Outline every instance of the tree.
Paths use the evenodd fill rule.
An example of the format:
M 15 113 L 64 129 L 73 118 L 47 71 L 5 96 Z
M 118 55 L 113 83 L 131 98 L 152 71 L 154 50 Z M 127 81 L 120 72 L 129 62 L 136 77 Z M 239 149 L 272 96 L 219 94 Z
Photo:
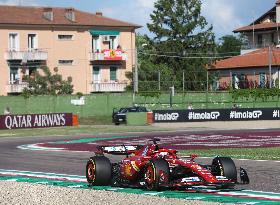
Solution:
M 173 81 L 181 81 L 183 72 L 185 72 L 186 80 L 190 82 L 186 85 L 190 89 L 201 89 L 206 86 L 201 84 L 206 82 L 206 70 L 205 65 L 209 63 L 209 59 L 204 57 L 213 54 L 215 49 L 214 34 L 212 31 L 212 26 L 208 26 L 206 19 L 201 14 L 201 0 L 158 0 L 155 4 L 155 8 L 151 16 L 151 23 L 147 25 L 149 30 L 154 34 L 154 38 L 150 42 L 156 52 L 152 54 L 156 57 L 153 60 L 154 64 L 164 64 L 171 70 Z
M 63 80 L 61 75 L 59 74 L 58 73 L 58 69 L 54 67 L 54 74 L 52 74 L 47 66 L 44 66 L 39 70 L 43 72 L 41 72 L 37 71 L 30 76 L 28 76 L 24 79 L 28 82 L 28 87 L 24 89 L 22 95 L 26 97 L 30 96 L 31 95 L 55 95 L 72 94 L 73 92 L 72 78 L 68 76 L 67 80 Z
M 166 64 L 162 63 L 156 63 L 156 58 L 152 55 L 145 55 L 152 51 L 154 51 L 150 44 L 150 40 L 148 36 L 139 34 L 137 34 L 136 39 L 136 44 L 138 55 L 138 77 L 139 83 L 138 87 L 140 92 L 143 94 L 145 93 L 150 96 L 151 96 L 153 92 L 156 96 L 159 92 L 158 77 L 160 71 L 162 77 L 161 80 L 166 82 L 160 86 L 163 90 L 167 90 L 174 84 L 170 84 L 166 83 L 172 75 L 171 71 Z M 126 76 L 132 83 L 133 81 L 133 73 L 131 72 L 126 72 Z M 133 84 L 126 87 L 127 90 L 132 90 L 133 88 Z
M 220 56 L 224 57 L 235 56 L 240 54 L 241 47 L 244 43 L 244 38 L 243 40 L 242 36 L 237 36 L 237 37 L 233 35 L 226 35 L 220 38 L 219 37 L 219 42 L 220 41 L 217 46 L 217 51 L 219 55 Z

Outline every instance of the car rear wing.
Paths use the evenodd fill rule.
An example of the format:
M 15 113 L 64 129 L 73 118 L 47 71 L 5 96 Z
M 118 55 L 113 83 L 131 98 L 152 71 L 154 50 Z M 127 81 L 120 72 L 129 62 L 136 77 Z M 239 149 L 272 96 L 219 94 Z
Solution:
M 116 146 L 99 146 L 97 147 L 99 152 L 104 153 L 115 155 L 128 155 L 133 153 L 137 150 L 141 149 L 144 146 L 140 145 L 120 145 Z

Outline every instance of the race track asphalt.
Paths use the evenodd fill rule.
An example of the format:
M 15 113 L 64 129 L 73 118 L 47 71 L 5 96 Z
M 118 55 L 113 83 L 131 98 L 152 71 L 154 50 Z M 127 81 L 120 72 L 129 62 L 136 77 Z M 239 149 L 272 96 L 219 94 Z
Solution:
M 16 147 L 20 145 L 39 143 L 51 142 L 65 140 L 71 140 L 85 138 L 94 136 L 59 136 L 45 137 L 41 136 L 39 137 L 20 137 L 16 138 L 10 137 L 4 137 L 0 138 L 0 169 L 18 170 L 27 171 L 55 173 L 64 174 L 85 175 L 85 166 L 88 158 L 94 154 L 86 152 L 77 152 L 61 151 L 57 152 L 45 151 L 21 150 Z M 245 161 L 235 160 L 237 167 L 243 166 L 249 173 L 251 182 L 250 185 L 238 186 L 236 187 L 238 188 L 262 191 L 280 192 L 280 179 L 279 175 L 280 169 L 280 163 L 273 161 L 259 161 L 247 160 Z M 204 159 L 200 158 L 195 161 L 205 164 L 211 163 L 211 159 Z M 153 136 L 159 135 L 158 133 L 145 133 L 139 134 L 132 134 L 139 137 L 148 135 Z M 114 162 L 121 158 L 115 156 L 111 158 Z M 178 134 L 178 132 L 165 133 L 169 135 Z M 222 131 L 210 131 L 213 133 L 222 133 Z M 93 137 L 105 137 L 102 135 L 97 135 Z M 197 133 L 205 133 L 208 131 L 200 131 Z M 186 134 L 191 132 L 181 132 L 179 133 Z M 234 132 L 241 132 L 240 131 L 231 131 Z M 165 135 L 163 132 L 160 135 Z M 110 135 L 104 135 L 107 137 Z

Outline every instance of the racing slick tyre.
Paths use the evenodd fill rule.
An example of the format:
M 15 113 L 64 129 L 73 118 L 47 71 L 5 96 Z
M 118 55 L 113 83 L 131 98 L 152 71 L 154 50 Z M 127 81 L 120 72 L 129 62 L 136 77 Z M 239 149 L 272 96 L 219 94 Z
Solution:
M 147 165 L 144 177 L 145 181 L 145 185 L 148 190 L 153 190 L 158 191 L 163 187 L 167 186 L 169 183 L 170 172 L 169 165 L 167 161 L 161 158 L 162 159 L 152 159 Z
M 235 182 L 237 182 L 237 172 L 235 164 L 233 160 L 229 157 L 217 157 L 213 159 L 212 164 L 211 171 L 213 175 L 218 176 L 224 176 L 231 180 Z
M 95 157 L 91 157 L 86 166 L 86 176 L 87 180 L 90 185 L 101 186 L 105 186 L 110 185 L 112 174 L 112 166 L 110 161 L 107 157 L 101 156 L 93 156 Z

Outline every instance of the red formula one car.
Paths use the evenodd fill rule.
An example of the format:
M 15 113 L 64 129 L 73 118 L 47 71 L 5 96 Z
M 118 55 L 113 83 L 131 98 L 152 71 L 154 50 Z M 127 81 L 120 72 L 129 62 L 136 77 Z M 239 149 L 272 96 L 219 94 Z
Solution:
M 163 188 L 183 189 L 198 186 L 208 186 L 216 188 L 229 188 L 234 186 L 237 182 L 237 172 L 235 164 L 231 158 L 227 157 L 218 157 L 214 158 L 211 165 L 203 165 L 199 164 L 194 161 L 196 155 L 193 155 L 187 158 L 180 158 L 176 155 L 177 151 L 173 149 L 160 148 L 158 144 L 157 145 L 158 139 L 153 139 L 151 144 L 144 146 L 133 145 L 111 146 L 100 146 L 96 155 L 90 158 L 86 166 L 86 176 L 89 184 L 95 186 L 108 185 L 113 186 L 136 187 L 144 187 L 150 190 L 159 190 Z M 103 155 L 104 153 L 111 154 L 123 154 L 127 156 L 124 159 L 117 163 L 111 163 L 109 159 Z M 248 181 L 244 181 L 244 183 L 249 183 L 249 178 Z M 246 173 L 245 178 L 248 177 Z

